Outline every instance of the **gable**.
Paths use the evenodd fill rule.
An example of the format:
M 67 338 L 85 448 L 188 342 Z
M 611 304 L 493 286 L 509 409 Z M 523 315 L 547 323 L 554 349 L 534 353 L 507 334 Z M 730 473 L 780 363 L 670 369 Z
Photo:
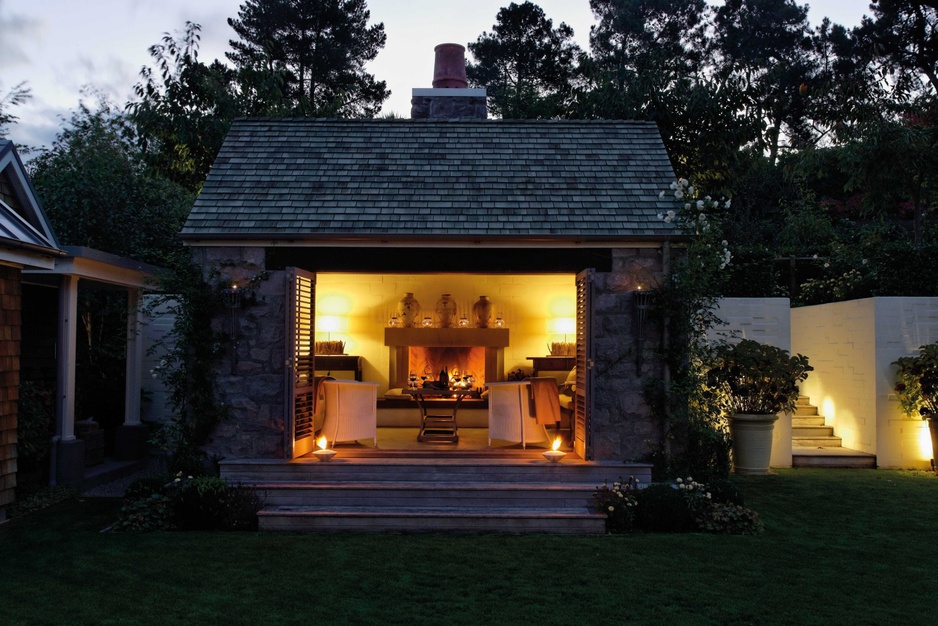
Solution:
M 574 245 L 581 242 L 629 242 L 660 239 L 679 234 L 675 227 L 658 219 L 657 214 L 674 206 L 658 196 L 675 178 L 657 127 L 651 122 L 620 121 L 342 120 L 279 118 L 238 119 L 232 127 L 181 233 L 186 242 L 266 240 L 291 245 L 348 242 L 364 245 L 394 241 L 537 242 Z
M 8 141 L 0 141 L 0 246 L 44 254 L 60 255 L 54 235 L 12 143 Z

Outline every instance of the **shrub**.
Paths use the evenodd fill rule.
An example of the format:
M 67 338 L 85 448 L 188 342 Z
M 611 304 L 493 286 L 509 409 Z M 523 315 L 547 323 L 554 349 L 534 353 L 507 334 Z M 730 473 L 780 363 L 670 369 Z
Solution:
M 714 502 L 707 507 L 698 512 L 694 517 L 694 523 L 700 531 L 717 534 L 750 535 L 758 534 L 764 530 L 764 525 L 759 514 L 747 508 L 735 504 Z
M 136 479 L 126 489 L 124 495 L 125 502 L 138 500 L 146 498 L 154 494 L 164 494 L 166 485 L 174 479 L 170 476 L 149 476 Z
M 692 526 L 692 520 L 687 499 L 681 491 L 666 483 L 652 483 L 637 493 L 636 498 L 637 503 L 636 514 L 638 526 L 645 531 L 671 533 L 688 531 Z
M 151 493 L 146 496 L 125 500 L 116 522 L 110 529 L 119 532 L 129 531 L 144 532 L 159 530 L 167 530 L 173 528 L 173 502 L 171 497 L 160 493 Z
M 635 521 L 636 501 L 635 494 L 639 480 L 631 477 L 624 483 L 620 477 L 619 481 L 613 483 L 611 488 L 605 480 L 602 486 L 598 487 L 593 496 L 594 506 L 597 511 L 606 515 L 606 530 L 610 533 L 627 533 L 635 530 Z
M 201 476 L 182 481 L 176 494 L 175 513 L 175 522 L 177 527 L 182 530 L 213 530 L 221 528 L 225 515 L 226 504 L 229 493 L 229 486 L 223 479 L 215 477 Z
M 745 506 L 744 496 L 734 484 L 728 480 L 722 479 L 716 479 L 707 483 L 706 490 L 711 494 L 711 498 L 714 503 L 727 504 L 731 504 L 741 506 Z

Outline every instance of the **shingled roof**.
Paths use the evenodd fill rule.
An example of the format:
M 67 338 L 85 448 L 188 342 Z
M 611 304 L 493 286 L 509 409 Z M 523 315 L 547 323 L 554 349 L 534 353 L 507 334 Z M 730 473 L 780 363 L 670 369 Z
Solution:
M 658 196 L 675 178 L 656 125 L 646 121 L 343 120 L 300 118 L 250 118 L 235 121 L 180 235 L 191 243 L 201 240 L 281 240 L 315 245 L 316 241 L 460 240 L 487 241 L 617 241 L 654 240 L 678 233 L 656 216 L 674 205 Z

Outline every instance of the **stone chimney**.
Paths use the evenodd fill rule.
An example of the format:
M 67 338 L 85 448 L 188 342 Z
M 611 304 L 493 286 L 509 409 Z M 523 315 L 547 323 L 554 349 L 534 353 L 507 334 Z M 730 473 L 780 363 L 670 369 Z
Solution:
M 469 89 L 466 75 L 465 46 L 453 43 L 444 43 L 435 47 L 434 77 L 431 88 L 413 88 L 412 93 L 411 119 L 487 119 L 486 89 Z

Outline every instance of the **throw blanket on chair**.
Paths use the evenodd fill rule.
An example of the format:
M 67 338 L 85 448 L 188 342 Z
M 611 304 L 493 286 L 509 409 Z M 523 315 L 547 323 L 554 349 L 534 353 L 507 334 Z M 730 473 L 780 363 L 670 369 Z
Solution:
M 528 379 L 530 383 L 530 389 L 533 411 L 537 424 L 544 425 L 554 424 L 560 420 L 560 409 L 558 388 L 556 380 L 551 377 L 533 377 Z
M 333 376 L 318 376 L 314 378 L 313 389 L 314 389 L 313 400 L 313 415 L 318 415 L 320 401 L 324 399 L 323 391 L 321 387 L 322 383 L 327 380 L 334 380 Z

